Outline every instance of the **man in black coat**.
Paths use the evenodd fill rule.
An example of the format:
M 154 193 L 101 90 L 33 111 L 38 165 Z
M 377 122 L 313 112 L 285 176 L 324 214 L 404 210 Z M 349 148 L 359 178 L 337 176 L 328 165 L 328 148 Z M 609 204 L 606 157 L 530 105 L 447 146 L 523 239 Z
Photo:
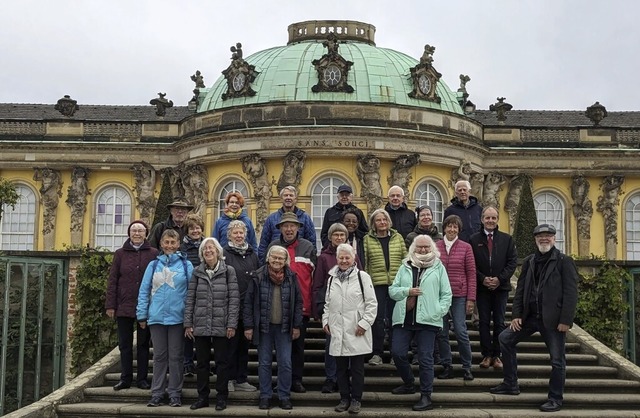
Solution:
M 446 208 L 443 215 L 443 220 L 453 214 L 457 215 L 462 219 L 463 227 L 457 237 L 463 241 L 469 242 L 471 235 L 479 230 L 481 225 L 481 215 L 483 208 L 479 203 L 477 198 L 471 195 L 471 187 L 469 182 L 465 180 L 461 180 L 455 183 L 455 191 L 456 197 L 451 200 L 451 205 Z
M 404 191 L 401 186 L 393 185 L 388 192 L 388 202 L 385 207 L 392 221 L 392 225 L 391 227 L 401 234 L 404 240 L 414 229 L 416 224 L 416 217 L 415 212 L 407 208 L 405 201 L 404 203 L 405 195 Z
M 548 224 L 541 224 L 534 228 L 533 232 L 538 250 L 524 260 L 513 303 L 513 316 L 510 327 L 501 334 L 499 339 L 503 355 L 504 369 L 504 378 L 501 384 L 490 389 L 490 393 L 517 395 L 519 391 L 517 372 L 516 344 L 536 332 L 540 333 L 549 351 L 552 369 L 549 383 L 548 400 L 539 407 L 542 412 L 553 412 L 561 409 L 566 375 L 566 360 L 565 353 L 566 333 L 573 324 L 576 310 L 578 273 L 572 258 L 561 253 L 555 246 L 556 227 Z
M 188 203 L 184 197 L 176 197 L 167 207 L 170 211 L 170 215 L 167 220 L 155 224 L 149 234 L 149 242 L 151 246 L 157 249 L 160 249 L 160 240 L 164 231 L 168 229 L 175 229 L 180 235 L 180 243 L 187 232 L 184 225 L 188 212 L 194 208 L 194 206 Z
M 505 315 L 508 296 L 511 289 L 511 280 L 517 265 L 517 254 L 514 242 L 510 235 L 498 230 L 498 223 L 499 217 L 497 209 L 491 205 L 483 210 L 481 217 L 482 230 L 472 235 L 470 241 L 473 251 L 476 264 L 477 292 L 476 303 L 479 319 L 480 346 L 483 358 L 480 364 L 480 368 L 488 368 L 492 366 L 496 369 L 501 369 L 500 348 L 498 337 L 505 328 Z M 491 321 L 493 321 L 493 336 L 491 332 Z M 489 242 L 491 238 L 491 246 Z
M 327 246 L 330 242 L 328 235 L 328 231 L 331 225 L 340 222 L 344 213 L 348 209 L 350 209 L 356 213 L 359 220 L 358 231 L 360 231 L 363 237 L 369 229 L 363 213 L 358 207 L 352 204 L 353 194 L 352 188 L 348 185 L 344 184 L 339 187 L 337 193 L 337 203 L 333 206 L 327 209 L 324 215 L 321 232 L 320 236 L 323 248 Z

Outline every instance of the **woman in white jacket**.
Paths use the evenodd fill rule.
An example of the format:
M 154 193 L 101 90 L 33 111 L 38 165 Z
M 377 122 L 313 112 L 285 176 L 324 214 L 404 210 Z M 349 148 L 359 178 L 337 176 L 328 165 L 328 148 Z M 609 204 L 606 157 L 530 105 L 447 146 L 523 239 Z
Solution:
M 326 303 L 322 320 L 324 332 L 332 336 L 329 348 L 329 353 L 336 358 L 337 368 L 337 381 L 341 398 L 340 402 L 335 408 L 336 412 L 348 411 L 353 414 L 360 412 L 364 381 L 364 357 L 372 352 L 372 333 L 371 328 L 375 320 L 377 311 L 377 301 L 370 276 L 366 272 L 358 270 L 355 260 L 355 250 L 350 245 L 342 243 L 336 249 L 337 265 L 330 270 L 327 284 Z

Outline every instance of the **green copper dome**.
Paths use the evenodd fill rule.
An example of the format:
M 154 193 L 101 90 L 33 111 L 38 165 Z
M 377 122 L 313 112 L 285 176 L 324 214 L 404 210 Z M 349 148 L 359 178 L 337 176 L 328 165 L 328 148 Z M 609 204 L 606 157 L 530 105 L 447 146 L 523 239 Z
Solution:
M 198 112 L 274 102 L 348 102 L 376 104 L 391 104 L 446 111 L 462 115 L 463 111 L 454 92 L 441 80 L 436 84 L 436 93 L 441 99 L 440 103 L 412 98 L 408 96 L 413 89 L 410 69 L 419 64 L 418 60 L 403 53 L 391 49 L 376 47 L 373 41 L 374 26 L 351 21 L 330 21 L 329 29 L 340 28 L 343 32 L 336 31 L 338 40 L 340 40 L 338 52 L 343 58 L 354 63 L 348 72 L 347 83 L 355 89 L 352 93 L 340 92 L 313 92 L 312 87 L 318 83 L 318 73 L 312 62 L 327 53 L 327 48 L 322 44 L 327 38 L 327 31 L 322 32 L 318 28 L 327 29 L 327 21 L 322 22 L 310 21 L 289 26 L 290 37 L 289 44 L 264 50 L 244 58 L 247 63 L 254 66 L 258 74 L 250 87 L 257 93 L 251 97 L 221 98 L 227 91 L 227 80 L 222 76 L 209 88 L 200 89 Z M 368 29 L 367 36 L 347 35 L 347 24 L 357 24 Z M 311 26 L 312 34 L 308 34 L 307 28 L 300 29 L 301 25 Z M 296 39 L 295 30 L 304 34 Z

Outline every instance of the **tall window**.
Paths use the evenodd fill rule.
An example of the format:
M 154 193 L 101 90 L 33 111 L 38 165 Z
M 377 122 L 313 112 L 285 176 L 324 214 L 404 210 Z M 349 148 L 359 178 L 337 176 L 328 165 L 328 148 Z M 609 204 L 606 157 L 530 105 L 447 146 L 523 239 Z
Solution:
M 433 221 L 438 228 L 440 228 L 443 220 L 443 198 L 441 193 L 436 186 L 425 181 L 420 183 L 416 189 L 414 196 L 416 201 L 416 206 L 428 205 L 433 209 Z
M 117 186 L 111 186 L 102 190 L 96 198 L 95 219 L 95 247 L 102 247 L 114 251 L 122 246 L 127 237 L 127 232 L 128 226 L 131 221 L 131 196 L 124 188 Z
M 322 224 L 325 211 L 336 203 L 337 199 L 337 191 L 339 187 L 345 183 L 342 179 L 335 177 L 326 177 L 319 180 L 312 189 L 312 219 L 315 227 L 316 235 L 316 245 L 318 249 L 322 248 L 322 244 L 320 238 L 320 233 L 322 229 Z
M 549 192 L 544 192 L 537 194 L 534 198 L 534 202 L 537 218 L 539 224 L 543 223 L 552 224 L 556 229 L 556 242 L 555 246 L 564 253 L 565 251 L 565 207 L 563 202 L 556 194 Z
M 640 260 L 640 193 L 636 193 L 628 199 L 625 205 L 625 218 L 626 240 L 626 258 L 629 260 Z
M 29 187 L 22 185 L 16 185 L 16 190 L 20 197 L 13 210 L 11 206 L 5 205 L 3 207 L 2 221 L 0 237 L 0 248 L 3 250 L 35 250 L 34 245 L 36 214 L 36 197 L 34 192 Z
M 234 179 L 224 184 L 220 191 L 218 197 L 219 204 L 218 207 L 218 215 L 214 221 L 214 222 L 223 214 L 225 207 L 225 199 L 228 193 L 236 191 L 242 194 L 245 199 L 245 202 L 248 197 L 248 192 L 246 186 L 243 181 L 238 180 Z M 246 201 L 245 203 L 245 209 L 246 207 Z

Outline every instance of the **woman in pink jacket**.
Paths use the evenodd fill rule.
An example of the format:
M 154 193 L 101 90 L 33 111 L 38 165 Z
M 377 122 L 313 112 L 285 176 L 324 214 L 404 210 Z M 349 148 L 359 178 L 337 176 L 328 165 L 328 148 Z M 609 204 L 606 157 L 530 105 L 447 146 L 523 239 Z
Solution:
M 444 317 L 442 330 L 438 337 L 438 345 L 444 370 L 437 378 L 442 379 L 450 379 L 454 377 L 452 363 L 451 348 L 449 344 L 449 322 L 453 320 L 454 333 L 458 344 L 458 348 L 464 373 L 463 378 L 470 381 L 474 379 L 471 369 L 472 361 L 471 349 L 466 324 L 466 316 L 472 313 L 476 297 L 476 270 L 472 247 L 468 243 L 458 239 L 458 234 L 462 227 L 462 219 L 456 215 L 449 215 L 443 222 L 444 238 L 435 244 L 441 255 L 441 260 L 448 274 L 453 297 L 449 313 Z

